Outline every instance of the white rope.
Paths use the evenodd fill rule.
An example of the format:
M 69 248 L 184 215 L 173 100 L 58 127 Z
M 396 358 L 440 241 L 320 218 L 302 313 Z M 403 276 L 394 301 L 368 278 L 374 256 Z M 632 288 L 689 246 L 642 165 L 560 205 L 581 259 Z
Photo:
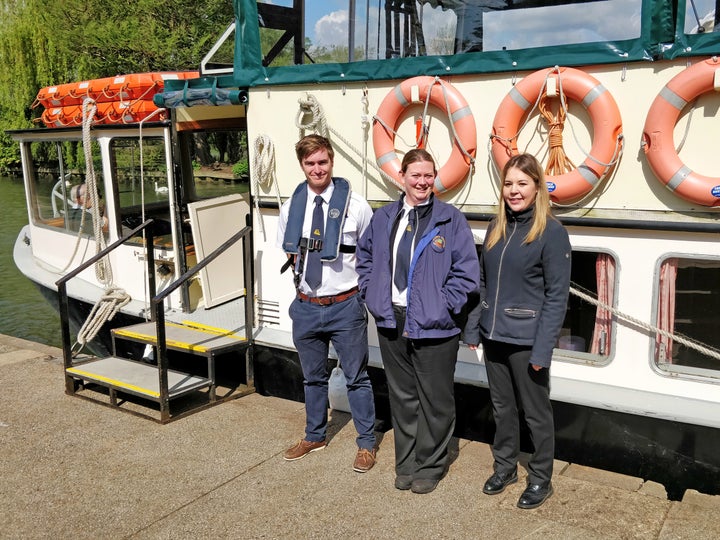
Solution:
M 113 276 L 109 257 L 107 255 L 96 262 L 95 271 L 97 280 L 105 286 L 105 292 L 96 303 L 78 333 L 73 351 L 76 355 L 85 345 L 95 337 L 105 323 L 113 318 L 116 313 L 132 299 L 124 290 L 113 286 Z M 86 165 L 86 197 L 90 197 L 96 248 L 96 254 L 102 251 L 106 246 L 105 238 L 102 230 L 103 226 L 103 217 L 101 213 L 100 202 L 93 162 L 92 150 L 91 129 L 97 109 L 96 102 L 88 98 L 83 101 L 83 120 L 82 124 L 83 146 Z
M 76 344 L 73 348 L 74 355 L 79 352 L 87 342 L 92 340 L 100 330 L 105 322 L 112 320 L 115 315 L 123 307 L 129 303 L 131 299 L 129 295 L 122 289 L 114 287 L 109 287 L 93 307 L 88 317 L 78 332 Z
M 92 143 L 90 131 L 97 111 L 97 106 L 94 100 L 87 98 L 83 102 L 83 115 L 82 126 L 83 148 L 86 165 L 86 175 L 85 179 L 86 195 L 90 200 L 90 208 L 93 221 L 93 228 L 96 245 L 96 254 L 106 248 L 105 238 L 102 229 L 102 217 L 100 211 L 100 203 L 96 177 L 94 169 L 92 150 Z M 96 262 L 95 267 L 96 278 L 104 285 L 108 286 L 112 283 L 113 279 L 109 258 L 106 256 Z
M 254 139 L 253 146 L 254 191 L 255 193 L 254 202 L 260 230 L 264 235 L 264 227 L 261 213 L 259 207 L 259 202 L 260 186 L 265 186 L 269 188 L 274 185 L 278 207 L 278 210 L 282 204 L 276 174 L 276 165 L 274 145 L 271 138 L 265 134 L 260 134 Z
M 328 131 L 341 141 L 358 156 L 362 159 L 364 154 L 358 149 L 336 130 L 328 126 L 324 114 L 320 105 L 312 94 L 308 94 L 306 100 L 299 99 L 300 109 L 296 121 L 296 125 L 300 130 L 302 136 L 304 130 L 313 130 L 320 135 L 327 136 Z M 400 183 L 381 169 L 371 160 L 368 160 L 366 156 L 363 161 L 372 167 L 387 181 L 393 184 L 399 189 L 405 191 Z M 310 121 L 306 123 L 299 121 L 305 116 L 310 116 Z
M 684 335 L 672 333 L 624 313 L 611 306 L 596 299 L 575 287 L 571 286 L 570 291 L 571 293 L 585 301 L 611 313 L 615 316 L 638 327 L 653 333 L 673 340 L 699 352 L 709 357 L 720 360 L 720 350 L 709 347 L 699 342 L 692 340 Z
M 369 102 L 367 85 L 363 89 L 363 93 L 361 99 L 361 106 L 362 110 L 361 119 L 361 136 L 363 141 L 362 156 L 362 187 L 363 189 L 362 196 L 367 199 L 367 192 L 368 188 L 367 181 L 367 165 L 368 161 L 367 156 L 368 147 L 370 122 L 369 119 Z

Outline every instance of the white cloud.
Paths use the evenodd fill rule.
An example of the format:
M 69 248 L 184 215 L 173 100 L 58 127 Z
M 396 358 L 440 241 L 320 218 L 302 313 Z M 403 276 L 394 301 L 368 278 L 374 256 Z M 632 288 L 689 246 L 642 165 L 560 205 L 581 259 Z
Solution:
M 343 45 L 347 44 L 348 34 L 348 14 L 347 10 L 338 10 L 323 16 L 314 24 L 314 33 L 313 46 L 320 47 L 320 46 L 329 47 L 335 45 Z

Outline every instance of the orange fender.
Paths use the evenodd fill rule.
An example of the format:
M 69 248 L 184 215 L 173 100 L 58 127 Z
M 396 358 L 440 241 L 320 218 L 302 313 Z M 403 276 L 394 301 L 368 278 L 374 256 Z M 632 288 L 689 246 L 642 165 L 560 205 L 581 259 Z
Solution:
M 448 83 L 430 76 L 419 76 L 405 80 L 394 88 L 382 101 L 373 122 L 373 146 L 378 166 L 386 173 L 401 183 L 399 175 L 401 166 L 401 162 L 395 151 L 394 140 L 399 118 L 408 107 L 417 104 L 422 104 L 426 101 L 449 114 L 458 140 L 454 140 L 451 154 L 447 162 L 439 169 L 435 180 L 434 191 L 440 193 L 456 187 L 466 179 L 473 163 L 477 148 L 477 134 L 474 118 L 466 101 L 458 91 Z M 460 143 L 471 159 L 466 156 L 459 145 Z
M 720 206 L 720 178 L 705 176 L 694 172 L 683 163 L 675 149 L 673 137 L 674 128 L 681 112 L 687 104 L 701 95 L 714 90 L 715 73 L 720 67 L 720 60 L 712 58 L 689 67 L 671 79 L 655 98 L 648 113 L 643 131 L 643 144 L 645 155 L 654 174 L 665 186 L 678 196 L 686 200 L 703 206 L 712 207 Z
M 517 136 L 527 115 L 534 106 L 545 87 L 547 77 L 555 77 L 559 94 L 561 88 L 563 95 L 579 103 L 587 110 L 593 125 L 592 146 L 588 156 L 582 164 L 572 171 L 557 176 L 545 175 L 551 199 L 558 204 L 574 201 L 586 195 L 604 178 L 616 158 L 622 134 L 622 123 L 619 110 L 613 97 L 598 80 L 581 70 L 565 67 L 535 71 L 517 83 L 501 102 L 495 117 L 492 130 L 492 156 L 500 171 L 510 158 L 518 153 Z

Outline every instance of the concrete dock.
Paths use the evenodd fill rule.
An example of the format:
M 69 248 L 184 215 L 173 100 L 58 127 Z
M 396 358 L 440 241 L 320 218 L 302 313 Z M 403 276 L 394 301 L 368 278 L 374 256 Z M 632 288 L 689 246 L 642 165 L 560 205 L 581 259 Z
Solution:
M 296 462 L 284 462 L 282 452 L 304 433 L 304 408 L 300 403 L 255 394 L 230 401 L 164 425 L 65 394 L 60 350 L 0 335 L 0 538 L 6 539 L 219 539 L 328 538 L 659 539 L 720 539 L 720 497 L 687 491 L 682 501 L 669 501 L 661 484 L 557 461 L 555 468 L 555 494 L 538 510 L 521 510 L 514 506 L 524 486 L 525 471 L 521 469 L 521 480 L 493 498 L 482 494 L 482 484 L 491 472 L 492 458 L 487 444 L 463 440 L 454 441 L 453 461 L 448 474 L 433 493 L 420 495 L 394 489 L 393 430 L 380 434 L 377 466 L 365 475 L 352 472 L 355 449 L 355 431 L 347 413 L 332 413 L 329 447 Z

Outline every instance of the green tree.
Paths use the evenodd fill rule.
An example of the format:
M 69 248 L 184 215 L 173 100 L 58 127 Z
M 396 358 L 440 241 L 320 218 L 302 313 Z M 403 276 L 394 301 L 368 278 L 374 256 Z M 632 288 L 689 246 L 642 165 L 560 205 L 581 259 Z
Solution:
M 163 0 L 118 0 L 112 3 L 105 0 L 65 0 L 61 2 L 45 2 L 38 0 L 0 0 L 0 123 L 0 131 L 31 127 L 41 115 L 42 107 L 32 107 L 38 91 L 45 86 L 138 72 L 197 70 L 202 58 L 234 17 L 232 0 Z M 5 170 L 18 160 L 17 149 L 6 135 L 0 135 L 0 170 Z

